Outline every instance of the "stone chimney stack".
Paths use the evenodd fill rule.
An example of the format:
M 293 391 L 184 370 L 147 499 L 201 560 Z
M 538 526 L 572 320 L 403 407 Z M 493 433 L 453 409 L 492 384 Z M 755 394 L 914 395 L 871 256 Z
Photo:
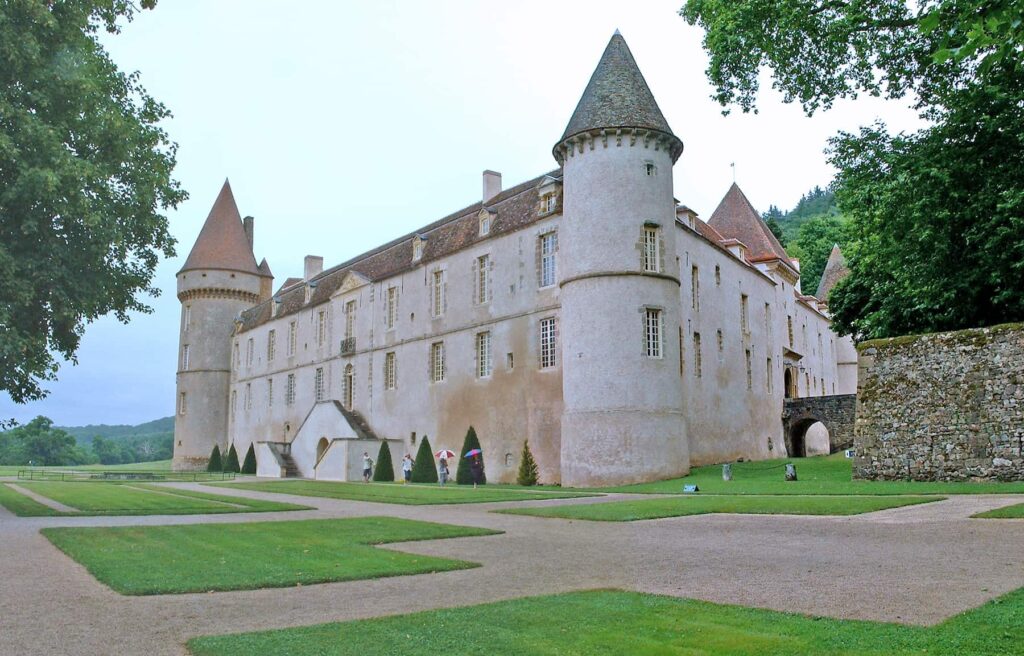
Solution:
M 246 237 L 247 238 L 250 250 L 252 250 L 254 242 L 254 217 L 250 216 L 246 216 L 243 220 L 243 225 Z
M 482 175 L 483 181 L 483 185 L 482 202 L 485 203 L 499 194 L 502 190 L 501 174 L 490 170 L 485 170 Z
M 306 255 L 304 259 L 304 280 L 309 281 L 315 276 L 321 273 L 323 269 L 323 256 Z

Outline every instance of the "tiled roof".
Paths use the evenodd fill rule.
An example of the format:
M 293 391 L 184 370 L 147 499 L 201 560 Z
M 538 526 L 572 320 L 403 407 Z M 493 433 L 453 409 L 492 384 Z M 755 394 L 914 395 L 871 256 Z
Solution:
M 752 262 L 758 262 L 781 259 L 789 266 L 790 260 L 785 250 L 737 185 L 734 182 L 707 223 L 726 239 L 737 239 L 747 247 L 747 259 Z
M 183 267 L 179 272 L 200 269 L 219 269 L 261 275 L 243 226 L 241 217 L 234 199 L 229 182 L 225 182 L 211 210 Z
M 656 130 L 669 135 L 674 134 L 657 104 L 623 37 L 617 32 L 611 38 L 571 118 L 560 141 L 587 131 L 604 128 L 636 128 Z
M 546 176 L 561 179 L 561 170 L 555 170 L 504 191 L 487 202 L 486 208 L 497 215 L 486 237 L 479 236 L 478 212 L 485 206 L 479 202 L 393 241 L 322 272 L 311 280 L 317 284 L 311 295 L 309 305 L 316 305 L 328 301 L 350 271 L 373 281 L 382 280 L 429 262 L 445 257 L 481 241 L 519 230 L 539 219 L 539 196 L 532 192 Z M 300 279 L 289 279 L 275 295 L 281 302 L 276 316 L 282 316 L 296 312 L 306 305 L 304 285 L 294 284 Z M 271 319 L 272 299 L 243 312 L 240 333 L 253 328 Z M 413 238 L 418 236 L 425 238 L 422 257 L 418 262 L 412 262 Z
M 816 297 L 825 303 L 829 293 L 836 283 L 850 273 L 843 255 L 838 244 L 834 244 L 817 289 Z
M 258 267 L 258 271 L 261 277 L 273 278 L 273 275 L 268 262 L 267 262 L 266 258 L 263 258 Z

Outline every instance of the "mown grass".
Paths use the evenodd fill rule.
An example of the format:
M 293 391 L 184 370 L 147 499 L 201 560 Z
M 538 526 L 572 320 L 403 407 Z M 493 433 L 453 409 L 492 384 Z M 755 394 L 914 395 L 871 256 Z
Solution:
M 932 627 L 916 627 L 883 623 L 822 618 L 623 591 L 591 591 L 519 599 L 510 601 L 382 618 L 262 632 L 195 638 L 187 644 L 194 656 L 246 656 L 250 654 L 287 654 L 291 656 L 360 656 L 368 654 L 495 656 L 527 654 L 541 656 L 675 656 L 768 656 L 779 655 L 908 656 L 912 654 L 969 654 L 977 656 L 1021 655 L 1024 642 L 1024 594 L 1021 589 Z
M 454 504 L 570 498 L 596 495 L 588 492 L 534 491 L 525 488 L 513 488 L 502 486 L 487 485 L 476 488 L 453 485 L 442 487 L 435 485 L 404 485 L 397 483 L 379 483 L 333 482 L 290 480 L 288 481 L 248 482 L 224 484 L 206 484 L 213 486 L 220 486 L 275 493 L 405 505 Z
M 733 481 L 722 481 L 722 465 L 714 465 L 694 468 L 687 477 L 641 484 L 608 488 L 604 490 L 634 493 L 680 493 L 684 485 L 697 484 L 702 492 L 717 494 L 740 494 L 763 495 L 787 494 L 804 495 L 866 495 L 989 494 L 1024 493 L 1024 482 L 969 482 L 957 483 L 902 481 L 852 481 L 852 461 L 841 454 L 826 456 L 737 463 L 732 465 Z M 792 463 L 797 467 L 798 481 L 784 481 L 785 463 Z
M 288 511 L 311 509 L 307 506 L 226 496 L 136 483 L 62 482 L 17 482 L 20 487 L 72 508 L 76 512 L 61 512 L 41 504 L 6 485 L 0 484 L 0 504 L 18 516 L 166 515 Z
M 851 515 L 940 500 L 946 498 L 934 496 L 864 497 L 840 496 L 677 496 L 603 503 L 519 508 L 496 511 L 501 513 L 598 521 L 632 521 L 714 513 L 777 514 L 804 515 Z
M 1024 504 L 1016 504 L 972 515 L 975 518 L 1013 519 L 1024 519 Z
M 62 470 L 105 471 L 170 472 L 173 460 L 166 460 L 137 463 L 110 465 L 95 464 L 91 465 L 64 466 L 41 467 L 24 465 L 20 466 L 10 466 L 6 465 L 0 466 L 0 476 L 16 476 L 20 470 L 37 469 L 60 471 Z
M 383 517 L 343 519 L 169 526 L 97 528 L 47 528 L 41 532 L 62 551 L 88 569 L 97 579 L 121 594 L 140 595 L 266 588 L 414 574 L 477 567 L 476 563 L 377 549 L 374 544 L 497 534 L 498 531 Z

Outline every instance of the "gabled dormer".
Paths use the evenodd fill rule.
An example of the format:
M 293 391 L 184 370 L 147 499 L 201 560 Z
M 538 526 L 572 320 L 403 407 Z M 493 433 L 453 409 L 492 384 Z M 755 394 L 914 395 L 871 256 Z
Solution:
M 413 235 L 412 244 L 412 260 L 414 263 L 419 261 L 422 259 L 426 240 L 426 236 L 419 234 Z
M 561 209 L 561 181 L 547 174 L 540 182 L 537 187 L 539 202 L 539 215 L 544 216 L 555 213 Z
M 486 207 L 480 210 L 478 214 L 478 237 L 485 237 L 489 235 L 498 216 L 496 212 Z

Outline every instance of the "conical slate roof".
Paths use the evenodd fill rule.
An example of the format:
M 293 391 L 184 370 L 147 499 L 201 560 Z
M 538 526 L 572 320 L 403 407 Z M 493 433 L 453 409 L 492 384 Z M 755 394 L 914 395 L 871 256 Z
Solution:
M 259 274 L 263 277 L 272 278 L 274 277 L 272 273 L 266 258 L 263 258 L 258 267 Z
M 241 217 L 234 199 L 229 182 L 226 180 L 183 267 L 179 272 L 200 269 L 219 269 L 261 275 L 243 226 Z
M 788 264 L 790 261 L 786 251 L 737 185 L 734 182 L 707 223 L 727 239 L 738 239 L 748 248 L 747 259 L 752 262 L 780 259 Z
M 826 301 L 829 293 L 834 286 L 849 273 L 844 257 L 838 244 L 834 244 L 820 281 L 815 295 L 819 300 Z
M 655 130 L 670 135 L 675 136 L 658 106 L 622 35 L 617 30 L 609 42 L 561 138 L 560 143 L 575 135 L 592 130 L 604 128 L 635 128 Z

